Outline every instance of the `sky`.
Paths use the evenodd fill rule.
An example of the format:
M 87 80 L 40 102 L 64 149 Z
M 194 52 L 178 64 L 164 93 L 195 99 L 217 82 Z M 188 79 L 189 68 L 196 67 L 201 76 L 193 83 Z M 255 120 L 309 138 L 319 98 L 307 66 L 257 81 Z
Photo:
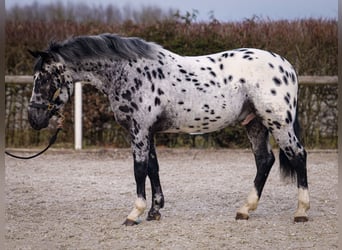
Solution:
M 288 19 L 290 20 L 302 18 L 333 18 L 337 19 L 338 13 L 338 0 L 95 0 L 59 0 L 66 5 L 69 3 L 86 3 L 90 6 L 97 5 L 105 6 L 111 4 L 121 7 L 128 5 L 137 9 L 142 6 L 157 6 L 166 10 L 172 9 L 179 10 L 181 14 L 185 14 L 187 11 L 191 13 L 196 9 L 199 13 L 196 21 L 209 21 L 209 12 L 212 12 L 217 20 L 222 21 L 239 21 L 256 16 L 263 18 L 270 18 L 271 20 Z M 34 2 L 47 4 L 56 2 L 56 0 L 5 0 L 6 8 L 7 9 L 15 5 L 26 5 Z

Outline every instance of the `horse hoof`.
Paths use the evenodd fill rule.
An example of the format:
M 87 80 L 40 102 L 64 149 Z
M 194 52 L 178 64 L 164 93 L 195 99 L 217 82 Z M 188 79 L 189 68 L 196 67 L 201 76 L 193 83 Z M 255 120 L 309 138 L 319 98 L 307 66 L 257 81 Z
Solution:
M 295 223 L 300 222 L 307 222 L 308 221 L 308 217 L 306 216 L 297 216 L 299 217 L 294 217 L 294 222 L 297 222 Z
M 152 211 L 154 212 L 149 212 L 147 217 L 146 219 L 147 221 L 151 221 L 154 220 L 159 221 L 161 217 L 161 215 L 159 211 Z
M 235 219 L 238 220 L 248 220 L 249 219 L 249 215 L 248 214 L 244 214 L 239 212 L 237 212 Z
M 132 226 L 140 224 L 136 221 L 130 220 L 131 219 L 126 219 L 124 223 L 122 225 L 128 226 Z

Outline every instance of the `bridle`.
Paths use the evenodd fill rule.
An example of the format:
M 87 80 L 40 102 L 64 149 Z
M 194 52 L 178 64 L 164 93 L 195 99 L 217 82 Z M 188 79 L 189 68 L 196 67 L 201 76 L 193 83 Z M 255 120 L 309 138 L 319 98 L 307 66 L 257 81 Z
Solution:
M 57 107 L 56 101 L 61 92 L 61 88 L 57 88 L 57 89 L 53 95 L 51 99 L 47 104 L 39 103 L 37 103 L 33 101 L 30 102 L 29 107 L 36 108 L 45 109 L 51 113 L 52 115 L 58 113 L 59 113 Z
M 21 156 L 15 155 L 6 151 L 5 150 L 5 154 L 18 159 L 24 159 L 26 160 L 34 158 L 42 154 L 52 146 L 55 142 L 57 138 L 58 133 L 62 130 L 63 123 L 65 118 L 63 114 L 58 110 L 57 106 L 56 101 L 61 91 L 61 88 L 57 88 L 57 89 L 48 104 L 43 104 L 34 102 L 30 102 L 29 107 L 45 109 L 47 110 L 53 115 L 57 114 L 58 116 L 58 126 L 56 131 L 52 136 L 49 141 L 49 142 L 48 146 L 41 151 L 33 155 L 29 156 Z

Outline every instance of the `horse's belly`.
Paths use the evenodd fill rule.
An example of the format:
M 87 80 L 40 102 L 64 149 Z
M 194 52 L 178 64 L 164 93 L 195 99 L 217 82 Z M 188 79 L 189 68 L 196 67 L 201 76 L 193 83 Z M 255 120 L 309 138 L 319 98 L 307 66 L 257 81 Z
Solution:
M 180 133 L 197 134 L 201 134 L 213 132 L 224 128 L 234 123 L 237 119 L 236 115 L 227 117 L 225 112 L 224 117 L 223 114 L 208 115 L 204 114 L 200 115 L 188 114 L 183 120 L 179 119 L 178 121 L 184 121 L 176 123 L 172 126 L 163 132 L 168 133 Z

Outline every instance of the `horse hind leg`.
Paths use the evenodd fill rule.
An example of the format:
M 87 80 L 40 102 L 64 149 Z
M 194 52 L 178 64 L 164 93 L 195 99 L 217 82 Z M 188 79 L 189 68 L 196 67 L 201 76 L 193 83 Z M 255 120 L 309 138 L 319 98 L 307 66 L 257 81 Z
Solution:
M 308 221 L 307 209 L 309 211 L 310 205 L 308 187 L 306 162 L 307 158 L 306 151 L 297 138 L 292 132 L 288 132 L 289 138 L 288 140 L 284 140 L 278 143 L 281 149 L 279 153 L 280 167 L 283 178 L 289 177 L 293 179 L 296 177 L 297 181 L 298 193 L 298 206 L 294 216 L 294 222 L 304 222 Z
M 252 146 L 252 151 L 253 151 L 257 168 L 257 173 L 254 182 L 254 186 L 252 190 L 248 196 L 246 203 L 237 211 L 236 217 L 237 221 L 242 219 L 247 220 L 249 217 L 249 211 L 252 211 L 256 209 L 264 187 L 266 181 L 270 171 L 274 163 L 275 159 L 273 153 L 269 144 L 269 132 L 267 128 L 263 125 L 259 118 L 254 118 L 253 120 L 249 121 L 246 125 L 247 134 Z

